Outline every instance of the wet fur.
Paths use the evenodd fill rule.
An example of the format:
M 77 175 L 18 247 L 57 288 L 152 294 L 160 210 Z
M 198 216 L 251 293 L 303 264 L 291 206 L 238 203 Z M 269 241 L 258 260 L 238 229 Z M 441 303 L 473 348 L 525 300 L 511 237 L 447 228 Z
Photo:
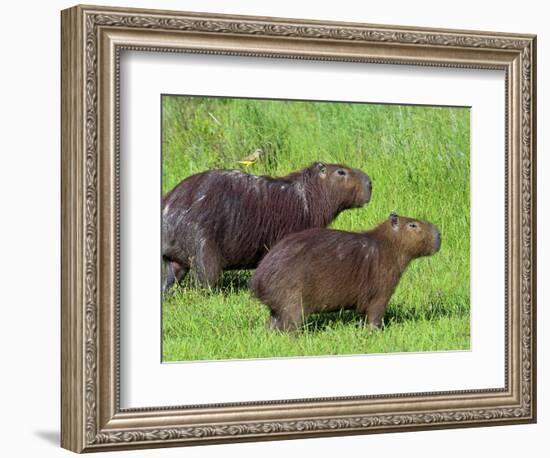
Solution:
M 165 263 L 165 291 L 175 282 L 181 280 L 190 269 L 194 270 L 200 284 L 207 287 L 214 286 L 223 270 L 254 268 L 271 247 L 288 234 L 310 228 L 327 226 L 343 209 L 363 206 L 370 198 L 372 185 L 367 175 L 359 170 L 335 164 L 330 166 L 315 162 L 310 167 L 281 178 L 253 175 L 235 170 L 213 170 L 194 175 L 184 180 L 164 197 L 162 217 L 162 252 Z M 345 168 L 347 175 L 343 178 L 336 172 Z
M 271 309 L 271 327 L 278 330 L 293 331 L 302 326 L 305 318 L 312 313 L 351 308 L 367 316 L 372 327 L 380 327 L 386 307 L 403 273 L 412 260 L 421 256 L 431 255 L 438 251 L 441 243 L 440 233 L 432 224 L 392 214 L 389 219 L 370 231 L 363 233 L 356 233 L 325 229 L 312 229 L 289 235 L 273 247 L 260 263 L 251 280 L 251 287 L 253 294 Z M 410 224 L 416 225 L 415 229 Z

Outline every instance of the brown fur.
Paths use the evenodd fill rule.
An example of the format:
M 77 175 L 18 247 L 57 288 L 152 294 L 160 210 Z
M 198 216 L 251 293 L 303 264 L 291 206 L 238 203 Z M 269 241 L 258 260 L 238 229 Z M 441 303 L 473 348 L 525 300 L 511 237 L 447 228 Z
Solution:
M 260 260 L 273 245 L 288 234 L 310 228 L 327 226 L 343 209 L 359 207 L 370 201 L 372 186 L 368 175 L 359 170 L 336 164 L 327 165 L 317 162 L 308 167 L 284 177 L 276 178 L 252 175 L 236 170 L 213 170 L 191 176 L 184 180 L 163 198 L 162 237 L 162 253 L 166 266 L 165 290 L 185 275 L 189 269 L 194 270 L 199 283 L 206 287 L 214 286 L 223 270 L 255 268 Z
M 304 318 L 312 313 L 352 308 L 367 316 L 372 327 L 380 327 L 386 306 L 410 260 L 435 254 L 440 249 L 441 237 L 436 227 L 430 223 L 399 216 L 392 213 L 388 219 L 374 229 L 364 233 L 356 233 L 325 229 L 311 229 L 290 235 L 282 240 L 263 258 L 251 280 L 251 288 L 254 294 L 271 309 L 271 328 L 282 330 L 294 330 L 302 326 Z

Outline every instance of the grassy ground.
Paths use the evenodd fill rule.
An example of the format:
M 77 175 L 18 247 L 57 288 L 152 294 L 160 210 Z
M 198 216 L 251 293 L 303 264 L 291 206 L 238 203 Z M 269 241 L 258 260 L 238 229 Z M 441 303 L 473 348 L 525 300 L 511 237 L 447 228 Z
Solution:
M 271 333 L 266 330 L 267 308 L 249 295 L 247 284 L 251 271 L 226 272 L 221 283 L 214 291 L 197 290 L 188 280 L 163 302 L 163 360 L 168 361 L 345 354 L 468 349 L 470 336 L 469 290 L 470 222 L 469 109 L 458 108 L 244 100 L 164 96 L 163 101 L 163 194 L 191 174 L 214 168 L 237 168 L 236 160 L 258 148 L 265 149 L 265 157 L 248 170 L 256 174 L 285 175 L 316 160 L 342 163 L 368 171 L 374 185 L 372 201 L 363 209 L 344 211 L 331 227 L 356 231 L 366 230 L 388 217 L 389 211 L 431 221 L 441 229 L 443 241 L 441 251 L 435 256 L 414 261 L 404 275 L 386 311 L 384 329 L 370 334 L 362 318 L 352 311 L 315 315 L 309 318 L 301 335 Z

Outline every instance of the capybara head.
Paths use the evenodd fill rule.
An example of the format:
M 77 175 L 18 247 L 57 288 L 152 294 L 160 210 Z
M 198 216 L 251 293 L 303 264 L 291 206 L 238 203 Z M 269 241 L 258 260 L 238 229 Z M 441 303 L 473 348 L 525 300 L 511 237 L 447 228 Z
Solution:
M 353 208 L 357 208 L 362 206 L 370 201 L 372 193 L 372 183 L 370 177 L 363 171 L 339 164 L 325 164 L 321 162 L 315 162 L 307 169 L 311 177 L 317 177 L 322 185 L 326 190 L 328 195 L 332 196 L 335 201 L 339 202 L 339 209 Z
M 390 214 L 386 224 L 389 228 L 388 233 L 391 234 L 391 238 L 398 247 L 405 253 L 414 258 L 432 255 L 439 251 L 441 244 L 441 232 L 431 223 L 397 215 L 394 211 Z

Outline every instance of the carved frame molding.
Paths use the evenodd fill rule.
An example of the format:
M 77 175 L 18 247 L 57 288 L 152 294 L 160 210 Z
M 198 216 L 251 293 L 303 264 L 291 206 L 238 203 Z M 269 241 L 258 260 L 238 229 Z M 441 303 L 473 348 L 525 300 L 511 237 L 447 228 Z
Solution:
M 536 40 L 535 36 L 479 32 L 331 23 L 327 22 L 78 6 L 62 11 L 62 446 L 77 452 L 84 451 L 316 436 L 532 422 L 536 419 L 536 339 L 535 312 L 536 237 L 535 86 Z M 506 200 L 507 214 L 506 387 L 502 390 L 490 390 L 297 400 L 201 406 L 178 406 L 149 409 L 121 410 L 119 405 L 118 304 L 118 189 L 119 58 L 124 49 L 152 52 L 183 52 L 285 58 L 494 69 L 506 71 Z M 341 415 L 342 406 L 347 406 L 348 414 Z

